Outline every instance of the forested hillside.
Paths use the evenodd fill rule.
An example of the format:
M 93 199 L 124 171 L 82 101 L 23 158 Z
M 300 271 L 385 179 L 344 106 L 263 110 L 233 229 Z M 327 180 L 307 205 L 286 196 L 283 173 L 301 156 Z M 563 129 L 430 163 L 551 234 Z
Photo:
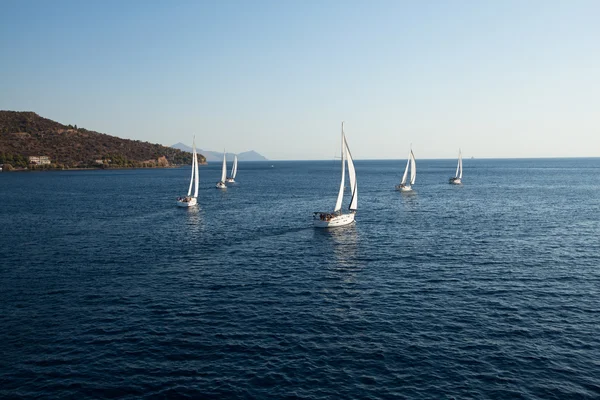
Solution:
M 135 140 L 128 140 L 70 125 L 65 125 L 40 116 L 33 112 L 0 111 L 0 164 L 5 164 L 5 169 L 16 168 L 76 168 L 95 167 L 99 168 L 146 167 L 159 167 L 172 165 L 191 164 L 192 154 L 187 152 L 157 144 Z M 31 162 L 30 157 L 47 156 L 51 164 L 37 165 Z M 199 162 L 204 164 L 205 158 L 199 154 Z

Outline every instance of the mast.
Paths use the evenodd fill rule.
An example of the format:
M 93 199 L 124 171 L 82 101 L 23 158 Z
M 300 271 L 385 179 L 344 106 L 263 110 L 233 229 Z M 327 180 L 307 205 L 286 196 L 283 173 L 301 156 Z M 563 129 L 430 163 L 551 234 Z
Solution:
M 337 212 L 341 210 L 343 198 L 343 194 L 345 182 L 345 152 L 344 129 L 344 122 L 342 122 L 341 143 L 341 167 L 342 165 L 341 180 L 340 187 L 335 207 L 333 212 Z
M 195 137 L 194 135 L 193 144 L 193 151 L 192 168 L 189 186 L 187 196 L 190 196 L 192 191 L 192 187 L 194 180 L 195 152 Z
M 223 162 L 222 167 L 221 182 L 225 182 L 226 178 L 226 154 L 224 149 Z
M 411 169 L 411 178 L 410 183 L 412 186 L 415 182 L 416 178 L 416 162 L 414 154 L 411 149 L 410 155 Z
M 194 193 L 194 198 L 198 198 L 199 184 L 199 171 L 198 166 L 197 153 L 195 143 L 195 138 L 194 140 L 193 151 L 193 155 L 194 175 L 195 188 Z
M 458 178 L 460 169 L 460 160 L 461 156 L 460 149 L 459 150 L 459 155 L 457 163 L 456 173 L 455 174 L 455 178 Z
M 462 179 L 463 168 L 462 167 L 462 154 L 460 148 L 459 151 L 459 157 L 458 166 L 459 174 L 458 178 L 461 179 Z
M 237 155 L 234 155 L 234 159 L 232 168 L 231 177 L 233 179 L 235 178 L 237 171 L 237 164 L 238 162 Z
M 407 162 L 404 173 L 402 177 L 401 183 L 403 186 L 406 182 L 410 161 L 410 152 L 408 157 Z
M 353 159 L 345 137 L 344 135 L 344 146 L 347 157 L 348 168 L 348 172 L 350 183 L 351 197 L 351 201 L 349 206 L 349 210 L 353 211 L 357 211 L 357 197 L 358 199 L 357 190 L 357 185 L 356 172 L 354 166 Z

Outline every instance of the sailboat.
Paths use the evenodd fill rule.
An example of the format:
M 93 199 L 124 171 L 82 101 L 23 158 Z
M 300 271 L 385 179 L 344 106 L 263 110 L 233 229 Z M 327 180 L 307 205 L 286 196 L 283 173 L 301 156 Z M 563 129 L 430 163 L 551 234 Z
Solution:
M 455 177 L 450 178 L 449 181 L 450 184 L 462 184 L 462 175 L 463 171 L 462 164 L 462 156 L 460 148 L 459 151 L 458 162 Z
M 227 186 L 225 185 L 226 177 L 226 154 L 224 150 L 222 167 L 221 180 L 216 184 L 216 188 L 223 189 L 227 189 Z
M 347 225 L 353 222 L 355 218 L 355 214 L 357 210 L 357 185 L 356 172 L 354 167 L 353 160 L 344 133 L 344 122 L 342 122 L 341 145 L 341 181 L 337 200 L 333 212 L 314 212 L 314 226 L 322 228 L 337 227 Z M 347 163 L 350 186 L 351 198 L 349 206 L 349 213 L 345 214 L 341 211 L 345 186 L 345 177 L 346 163 Z
M 188 191 L 187 196 L 183 197 L 179 197 L 177 200 L 177 206 L 182 207 L 191 207 L 196 205 L 197 201 L 199 186 L 199 176 L 197 156 L 195 142 L 195 137 L 194 137 L 192 157 L 192 169 L 189 187 Z M 194 195 L 191 197 L 192 191 L 192 187 L 194 187 Z
M 230 183 L 234 183 L 237 172 L 237 166 L 238 162 L 237 155 L 234 155 L 234 159 L 230 177 L 227 177 L 226 182 Z
M 415 182 L 416 176 L 416 163 L 413 151 L 411 149 L 408 157 L 407 162 L 403 176 L 400 184 L 396 186 L 396 189 L 400 190 L 405 192 L 412 191 L 412 186 Z M 407 181 L 409 169 L 410 169 L 410 180 L 408 184 Z

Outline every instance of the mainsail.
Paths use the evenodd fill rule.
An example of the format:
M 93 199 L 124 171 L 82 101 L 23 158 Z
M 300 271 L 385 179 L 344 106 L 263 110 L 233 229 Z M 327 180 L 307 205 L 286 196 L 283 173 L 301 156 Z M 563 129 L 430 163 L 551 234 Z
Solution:
M 194 142 L 193 155 L 194 175 L 195 188 L 194 193 L 194 198 L 198 198 L 199 182 L 199 173 L 197 155 L 196 148 Z
M 234 159 L 231 174 L 231 178 L 234 179 L 236 175 L 237 171 L 237 164 L 238 162 L 237 155 L 234 155 Z
M 195 175 L 195 171 L 197 171 L 197 166 L 196 163 L 197 163 L 196 156 L 195 138 L 194 136 L 193 146 L 193 150 L 192 154 L 193 154 L 192 164 L 192 168 L 189 187 L 188 191 L 187 196 L 190 196 L 192 192 L 192 188 L 194 181 L 194 176 L 196 175 L 197 177 L 197 172 Z M 198 184 L 196 182 L 196 192 L 195 197 L 197 197 L 197 188 Z
M 346 153 L 348 166 L 348 172 L 350 184 L 351 196 L 351 201 L 349 206 L 349 210 L 353 211 L 357 211 L 357 184 L 356 173 L 353 162 L 352 156 L 346 140 L 344 135 L 344 149 Z
M 342 205 L 344 188 L 345 184 L 345 147 L 344 126 L 344 122 L 342 122 L 342 138 L 341 155 L 341 159 L 342 171 L 340 187 L 335 207 L 333 212 L 337 212 L 341 210 Z
M 411 175 L 410 173 L 411 178 L 410 183 L 412 186 L 415 182 L 416 176 L 416 163 L 414 155 L 411 148 L 410 156 L 411 170 Z
M 223 161 L 222 168 L 221 181 L 221 182 L 225 182 L 226 178 L 226 154 L 224 150 Z
M 459 154 L 457 168 L 455 176 L 457 178 L 462 179 L 462 154 L 460 148 L 459 150 Z
M 408 157 L 407 162 L 404 173 L 402 177 L 401 184 L 403 185 L 405 184 L 407 179 L 410 162 L 410 153 L 409 155 L 409 159 Z

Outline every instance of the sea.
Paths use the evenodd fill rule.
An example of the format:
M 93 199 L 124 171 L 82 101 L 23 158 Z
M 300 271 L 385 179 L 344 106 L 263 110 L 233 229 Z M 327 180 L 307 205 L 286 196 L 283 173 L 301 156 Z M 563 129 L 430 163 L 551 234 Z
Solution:
M 449 185 L 457 160 L 417 160 L 417 179 L 411 194 L 396 191 L 406 160 L 357 161 L 358 207 L 355 224 L 335 229 L 315 229 L 312 224 L 312 212 L 333 210 L 340 181 L 340 160 L 240 162 L 236 182 L 224 191 L 214 188 L 220 174 L 219 162 L 200 167 L 199 207 L 178 209 L 175 198 L 187 193 L 191 168 L 0 173 L 0 398 L 131 399 L 600 399 L 600 158 L 576 159 L 464 159 L 463 185 Z

